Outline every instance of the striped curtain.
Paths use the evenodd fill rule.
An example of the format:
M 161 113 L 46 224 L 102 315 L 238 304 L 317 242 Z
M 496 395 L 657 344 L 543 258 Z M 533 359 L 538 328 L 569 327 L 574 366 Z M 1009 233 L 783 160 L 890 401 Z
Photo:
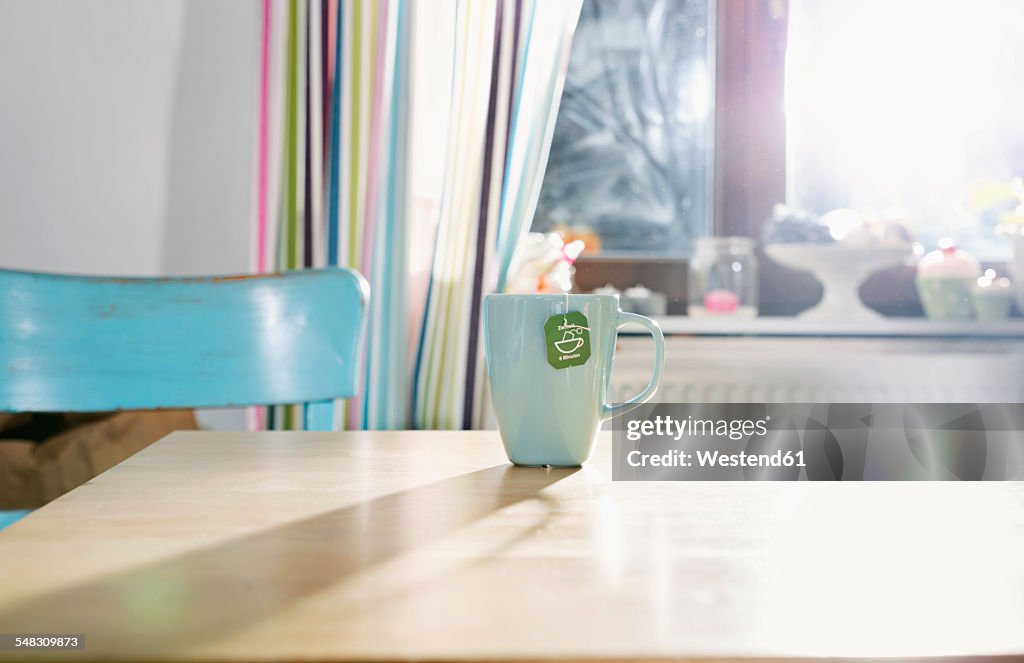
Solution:
M 480 303 L 485 293 L 502 290 L 516 244 L 529 227 L 538 196 L 581 0 L 264 0 L 258 106 L 253 268 L 258 272 L 340 265 L 358 269 L 371 284 L 371 299 L 361 395 L 345 404 L 341 425 L 348 428 L 467 428 L 480 425 L 486 398 L 480 332 Z M 291 408 L 269 408 L 264 425 L 274 428 L 296 428 L 301 420 Z

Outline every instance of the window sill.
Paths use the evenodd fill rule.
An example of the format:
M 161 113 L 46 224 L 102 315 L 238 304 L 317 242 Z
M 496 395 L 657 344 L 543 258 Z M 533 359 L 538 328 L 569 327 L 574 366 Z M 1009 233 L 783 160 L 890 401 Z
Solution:
M 723 336 L 804 336 L 906 338 L 993 338 L 1024 339 L 1024 320 L 1018 319 L 988 322 L 971 321 L 955 322 L 945 322 L 919 318 L 880 318 L 876 320 L 808 320 L 792 317 L 722 318 L 693 318 L 686 316 L 664 316 L 657 319 L 665 335 Z

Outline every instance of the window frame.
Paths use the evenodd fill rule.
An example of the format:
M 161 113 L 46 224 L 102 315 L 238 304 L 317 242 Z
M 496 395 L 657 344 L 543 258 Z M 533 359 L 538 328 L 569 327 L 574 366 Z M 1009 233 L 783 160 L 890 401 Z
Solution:
M 715 235 L 739 235 L 759 238 L 762 221 L 767 218 L 775 204 L 786 199 L 786 133 L 784 107 L 785 66 L 788 8 L 787 0 L 718 0 L 716 11 L 715 59 L 714 225 Z
M 763 223 L 770 215 L 774 204 L 786 201 L 788 179 L 785 104 L 785 85 L 789 8 L 789 0 L 709 0 L 709 63 L 714 84 L 714 108 L 711 117 L 713 144 L 708 156 L 714 161 L 708 175 L 711 228 L 713 236 L 746 236 L 756 239 L 759 265 L 759 316 L 792 316 L 820 301 L 822 287 L 813 276 L 778 265 L 764 254 L 760 243 Z M 861 295 L 864 301 L 887 316 L 924 316 L 914 284 L 915 267 L 903 266 L 876 273 L 862 286 Z M 630 258 L 640 262 L 681 256 L 651 256 L 640 254 Z M 1006 268 L 999 263 L 986 263 L 984 267 Z

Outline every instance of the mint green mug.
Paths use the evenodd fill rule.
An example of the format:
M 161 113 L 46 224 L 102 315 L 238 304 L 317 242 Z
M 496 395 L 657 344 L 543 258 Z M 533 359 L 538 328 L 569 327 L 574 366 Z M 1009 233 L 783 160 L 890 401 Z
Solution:
M 664 337 L 655 320 L 619 310 L 616 295 L 562 295 L 490 294 L 484 299 L 484 326 L 487 368 L 493 405 L 505 451 L 513 464 L 529 466 L 579 466 L 589 458 L 602 422 L 648 401 L 655 393 L 661 381 L 664 356 Z M 655 354 L 653 375 L 643 392 L 623 403 L 609 406 L 607 396 L 618 328 L 630 323 L 639 323 L 653 335 Z

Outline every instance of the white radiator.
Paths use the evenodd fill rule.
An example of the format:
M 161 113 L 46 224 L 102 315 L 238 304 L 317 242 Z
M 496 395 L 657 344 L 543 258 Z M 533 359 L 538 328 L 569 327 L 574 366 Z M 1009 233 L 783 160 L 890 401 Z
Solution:
M 1024 342 L 995 340 L 965 341 L 898 339 L 670 337 L 666 339 L 666 362 L 662 384 L 654 401 L 665 402 L 1024 402 Z M 610 400 L 617 403 L 639 392 L 647 384 L 653 352 L 650 338 L 627 336 L 621 338 L 612 375 Z

